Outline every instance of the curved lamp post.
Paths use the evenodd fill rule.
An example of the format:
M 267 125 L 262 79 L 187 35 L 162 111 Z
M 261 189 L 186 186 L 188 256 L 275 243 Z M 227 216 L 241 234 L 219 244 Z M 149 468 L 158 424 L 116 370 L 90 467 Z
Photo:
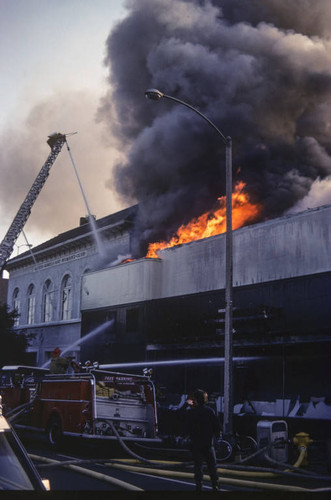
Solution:
M 232 428 L 233 406 L 233 371 L 232 348 L 232 315 L 233 261 L 232 224 L 232 142 L 231 137 L 225 137 L 219 129 L 207 117 L 192 106 L 177 98 L 165 94 L 156 89 L 149 89 L 145 91 L 145 98 L 157 101 L 163 98 L 171 100 L 183 105 L 195 112 L 207 122 L 219 135 L 226 148 L 226 269 L 225 292 L 225 320 L 224 359 L 224 411 L 223 432 L 225 436 L 232 436 L 233 432 Z

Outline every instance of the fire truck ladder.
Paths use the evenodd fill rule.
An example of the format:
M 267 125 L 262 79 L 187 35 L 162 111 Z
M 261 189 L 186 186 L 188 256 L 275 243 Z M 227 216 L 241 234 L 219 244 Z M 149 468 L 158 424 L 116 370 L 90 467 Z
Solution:
M 33 205 L 46 181 L 49 174 L 50 170 L 62 148 L 63 145 L 66 141 L 66 135 L 60 133 L 56 133 L 49 136 L 49 138 L 47 142 L 51 149 L 51 151 L 45 163 L 42 167 L 27 195 L 24 201 L 18 211 L 3 240 L 0 245 L 0 274 L 12 252 L 15 243 L 29 217 Z

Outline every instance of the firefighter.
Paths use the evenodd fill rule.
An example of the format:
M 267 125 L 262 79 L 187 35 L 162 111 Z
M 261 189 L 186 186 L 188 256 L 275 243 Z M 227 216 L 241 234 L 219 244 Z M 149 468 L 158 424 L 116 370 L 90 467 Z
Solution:
M 71 368 L 72 368 L 74 373 L 79 373 L 83 372 L 83 370 L 82 363 L 80 362 L 77 363 L 73 358 L 71 361 Z
M 69 365 L 69 360 L 66 358 L 59 356 L 61 355 L 61 351 L 57 346 L 51 353 L 51 358 L 52 358 L 50 366 L 50 373 L 53 374 L 65 374 Z
M 212 408 L 206 405 L 208 401 L 208 394 L 203 390 L 199 389 L 194 392 L 194 399 L 189 398 L 183 406 L 181 413 L 191 440 L 191 450 L 194 463 L 194 475 L 196 486 L 196 491 L 202 491 L 203 467 L 203 462 L 206 461 L 214 492 L 219 490 L 217 471 L 216 456 L 213 442 L 215 437 L 219 436 L 220 430 L 220 423 Z

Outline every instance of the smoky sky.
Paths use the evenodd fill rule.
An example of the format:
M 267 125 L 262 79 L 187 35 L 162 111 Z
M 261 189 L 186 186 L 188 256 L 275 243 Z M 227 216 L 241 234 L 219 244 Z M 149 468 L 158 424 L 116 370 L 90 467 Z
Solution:
M 165 99 L 155 102 L 145 100 L 144 93 L 147 88 L 156 88 L 193 106 L 208 117 L 225 135 L 233 138 L 233 182 L 244 181 L 251 200 L 262 204 L 261 221 L 281 215 L 306 196 L 315 180 L 324 178 L 331 174 L 330 98 L 331 92 L 331 4 L 328 0 L 194 0 L 131 0 L 126 3 L 127 14 L 109 34 L 105 62 L 109 69 L 110 91 L 103 99 L 98 118 L 106 121 L 127 152 L 126 161 L 116 164 L 114 181 L 117 191 L 126 202 L 139 202 L 140 206 L 135 227 L 135 252 L 139 253 L 148 242 L 169 238 L 179 226 L 213 206 L 218 196 L 225 194 L 225 147 L 216 132 L 195 113 L 181 105 Z
M 33 105 L 23 123 L 15 116 L 11 123 L 0 133 L 0 206 L 1 222 L 6 231 L 15 216 L 50 152 L 47 142 L 48 135 L 57 131 L 67 134 L 78 131 L 78 134 L 68 136 L 68 142 L 92 213 L 99 217 L 123 208 L 123 202 L 119 203 L 115 195 L 105 188 L 104 184 L 114 158 L 118 159 L 114 145 L 111 150 L 103 146 L 100 128 L 96 125 L 94 117 L 99 100 L 93 93 L 87 90 L 76 91 L 67 89 L 63 91 L 60 90 Z M 30 243 L 45 241 L 45 237 L 51 237 L 78 225 L 80 218 L 88 213 L 65 145 L 51 169 L 50 174 L 35 203 L 24 230 Z

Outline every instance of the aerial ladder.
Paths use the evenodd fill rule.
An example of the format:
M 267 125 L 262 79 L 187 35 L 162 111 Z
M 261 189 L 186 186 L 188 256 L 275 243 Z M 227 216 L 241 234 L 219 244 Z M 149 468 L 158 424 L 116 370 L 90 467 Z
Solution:
M 5 236 L 0 245 L 0 278 L 3 269 L 14 248 L 15 243 L 30 215 L 32 207 L 46 181 L 49 174 L 50 170 L 61 150 L 63 145 L 66 141 L 66 134 L 55 133 L 48 136 L 47 142 L 51 149 L 51 151 L 46 161 L 42 167 L 27 195 L 16 215 Z

